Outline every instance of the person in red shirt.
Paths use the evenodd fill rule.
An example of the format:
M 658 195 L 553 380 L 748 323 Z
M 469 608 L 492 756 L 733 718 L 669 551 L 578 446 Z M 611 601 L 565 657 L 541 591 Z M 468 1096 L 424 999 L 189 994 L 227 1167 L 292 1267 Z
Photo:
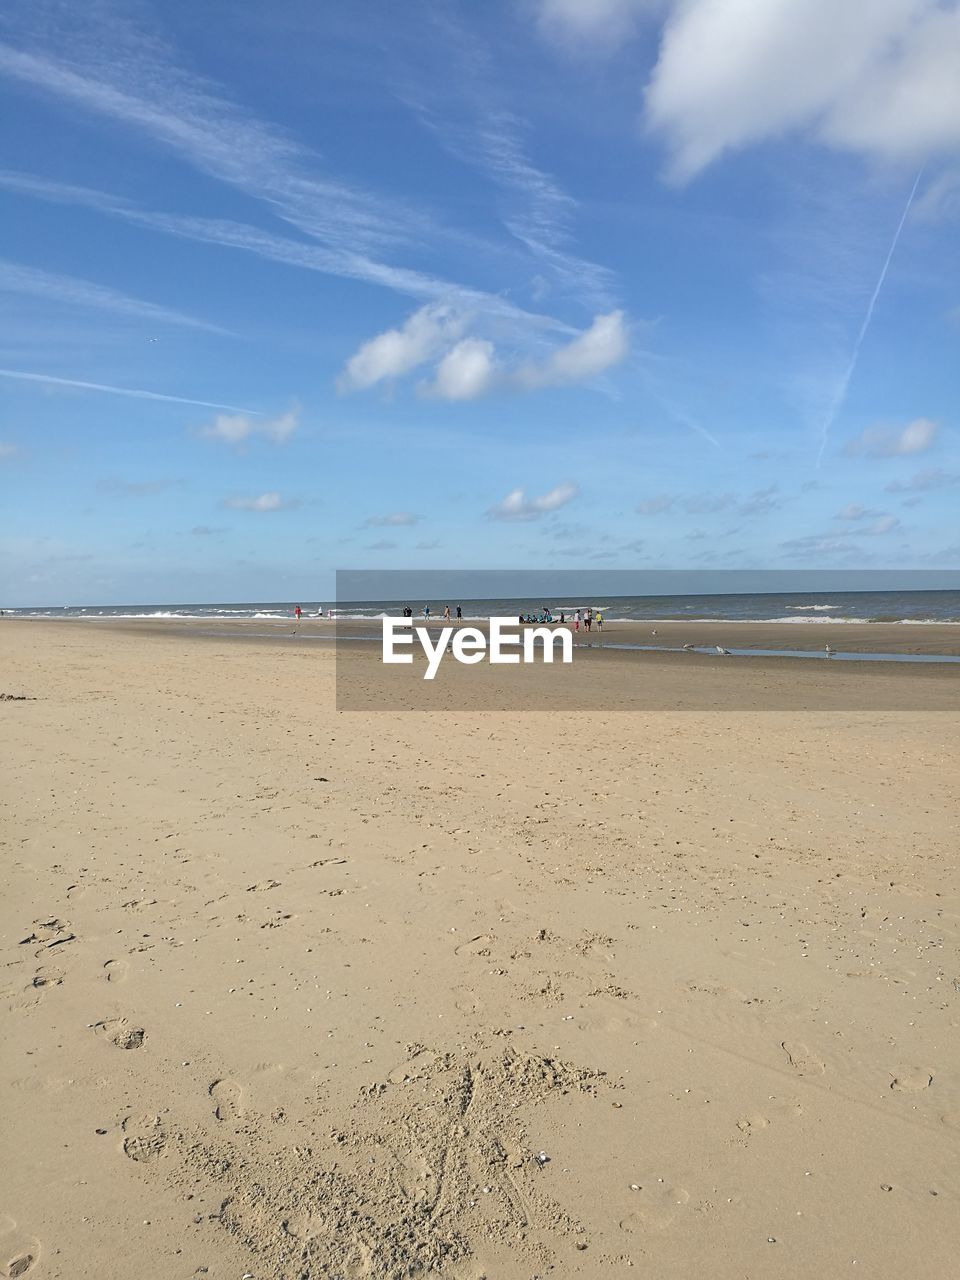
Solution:
M 301 619 L 302 613 L 301 606 L 298 604 L 295 609 L 295 614 L 298 621 Z

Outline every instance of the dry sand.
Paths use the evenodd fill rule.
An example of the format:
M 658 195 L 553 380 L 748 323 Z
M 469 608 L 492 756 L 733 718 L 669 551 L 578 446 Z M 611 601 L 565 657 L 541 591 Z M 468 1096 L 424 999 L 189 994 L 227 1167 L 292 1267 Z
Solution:
M 522 724 L 500 712 L 335 712 L 333 648 L 276 637 L 253 644 L 150 630 L 19 622 L 0 625 L 1 692 L 36 698 L 0 702 L 4 767 L 0 1275 L 140 1280 L 448 1277 L 497 1280 L 642 1274 L 662 1280 L 856 1277 L 949 1280 L 960 1256 L 960 961 L 958 957 L 958 671 L 818 669 L 803 680 L 832 680 L 839 710 L 760 710 L 799 678 L 779 662 L 703 667 L 702 681 L 740 681 L 739 709 L 525 714 Z M 566 674 L 606 689 L 623 685 L 626 660 L 610 655 Z M 373 674 L 375 648 L 356 645 L 344 657 L 358 683 Z M 672 658 L 653 667 L 658 684 L 690 679 Z

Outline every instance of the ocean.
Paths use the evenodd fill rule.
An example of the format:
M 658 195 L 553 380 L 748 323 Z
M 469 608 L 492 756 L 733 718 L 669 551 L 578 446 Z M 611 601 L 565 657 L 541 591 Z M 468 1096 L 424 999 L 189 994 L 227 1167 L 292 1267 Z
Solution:
M 368 620 L 399 615 L 404 605 L 409 605 L 419 617 L 427 603 L 436 618 L 448 603 L 453 612 L 459 604 L 466 620 L 527 614 L 547 605 L 555 617 L 586 607 L 602 611 L 608 622 L 636 620 L 758 622 L 788 624 L 889 622 L 915 625 L 960 623 L 960 590 L 820 592 L 615 596 L 561 600 L 510 597 L 485 599 L 334 601 L 299 601 L 305 617 L 329 616 L 337 620 Z M 256 601 L 218 604 L 180 603 L 70 606 L 4 609 L 6 616 L 55 619 L 284 620 L 292 618 L 297 601 Z

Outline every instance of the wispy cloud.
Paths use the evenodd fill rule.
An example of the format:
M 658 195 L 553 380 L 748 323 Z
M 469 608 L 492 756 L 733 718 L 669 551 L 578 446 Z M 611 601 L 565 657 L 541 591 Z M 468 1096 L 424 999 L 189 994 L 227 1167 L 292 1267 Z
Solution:
M 409 238 L 413 213 L 361 190 L 317 175 L 318 158 L 282 131 L 255 118 L 207 83 L 177 68 L 172 52 L 157 40 L 131 29 L 115 11 L 108 22 L 98 23 L 94 13 L 84 29 L 70 31 L 50 25 L 31 50 L 0 43 L 0 73 L 84 110 L 107 117 L 148 136 L 200 171 L 271 205 L 279 216 L 319 240 L 349 248 L 402 242 Z M 42 13 L 46 7 L 41 0 L 33 7 Z M 112 48 L 118 56 L 105 55 Z
M 537 0 L 535 10 L 539 29 L 548 39 L 577 54 L 604 52 L 616 47 L 634 33 L 639 18 L 645 13 L 654 13 L 662 7 L 661 0 Z
M 92 208 L 100 212 L 111 213 L 133 206 L 121 196 L 116 196 L 83 186 L 54 181 L 35 175 L 7 169 L 0 169 L 0 189 L 53 203 Z
M 859 531 L 869 536 L 883 536 L 896 530 L 900 526 L 900 522 L 898 518 L 892 515 L 885 515 Z
M 288 412 L 273 418 L 244 414 L 230 415 L 218 414 L 213 422 L 199 429 L 198 434 L 203 438 L 234 446 L 240 445 L 258 436 L 276 444 L 286 443 L 299 427 L 300 406 L 296 405 Z
M 163 306 L 133 297 L 93 282 L 74 277 L 56 274 L 0 259 L 0 291 L 36 297 L 62 304 L 105 311 L 154 323 L 178 325 L 212 333 L 223 334 L 227 331 L 218 326 Z
M 243 414 L 252 414 L 257 412 L 232 405 L 154 392 L 148 390 L 118 387 L 112 385 L 65 378 L 52 375 L 4 369 L 0 369 L 0 377 L 24 381 L 46 386 L 78 389 L 141 399 L 184 404 L 215 409 L 224 409 Z
M 18 33 L 20 47 L 0 42 L 0 74 L 27 84 L 61 102 L 116 121 L 168 149 L 202 173 L 244 192 L 307 238 L 307 243 L 227 220 L 153 214 L 84 187 L 70 187 L 7 172 L 0 179 L 8 189 L 45 198 L 82 204 L 158 231 L 255 253 L 275 261 L 376 284 L 423 300 L 455 297 L 524 325 L 563 327 L 545 317 L 536 317 L 494 295 L 383 260 L 396 250 L 432 239 L 456 237 L 446 223 L 435 223 L 426 213 L 392 197 L 367 191 L 322 174 L 321 159 L 286 133 L 240 107 L 208 80 L 202 80 L 177 67 L 173 51 L 111 13 L 109 23 L 86 11 L 69 35 L 61 24 L 33 19 L 34 34 Z M 37 0 L 30 13 L 42 17 L 49 7 L 47 0 Z
M 178 485 L 180 481 L 164 478 L 150 480 L 134 481 L 126 480 L 116 477 L 108 477 L 98 482 L 97 486 L 100 491 L 118 496 L 137 497 L 143 497 L 154 496 L 165 492 Z
M 12 458 L 18 455 L 20 451 L 17 445 L 11 442 L 6 442 L 0 441 L 0 461 Z
M 488 510 L 486 514 L 493 519 L 507 521 L 524 521 L 537 519 L 566 505 L 578 495 L 579 487 L 573 482 L 563 482 L 540 496 L 527 497 L 524 488 L 514 489 L 500 502 Z
M 732 510 L 744 517 L 762 515 L 778 509 L 784 501 L 778 494 L 777 484 L 771 484 L 739 498 L 732 492 L 680 494 L 657 494 L 639 502 L 635 508 L 636 513 L 645 516 L 654 516 L 664 514 L 676 509 L 691 515 L 709 515 Z M 733 528 L 730 533 L 739 531 Z
M 551 316 L 525 310 L 503 297 L 418 270 L 377 260 L 353 246 L 347 251 L 287 237 L 235 220 L 186 216 L 138 208 L 130 202 L 105 193 L 0 170 L 0 185 L 49 202 L 86 205 L 148 231 L 249 254 L 280 265 L 375 285 L 432 305 L 450 314 L 469 314 L 485 318 L 508 333 L 519 335 L 546 333 L 572 334 L 576 332 L 571 326 Z M 349 378 L 342 389 L 351 389 Z
M 783 541 L 778 545 L 786 557 L 792 559 L 807 559 L 811 557 L 836 558 L 855 561 L 861 564 L 865 563 L 867 558 L 858 544 L 845 537 L 828 534 L 816 534 L 803 536 Z
M 864 456 L 872 458 L 887 458 L 914 455 L 927 451 L 933 446 L 939 432 L 939 424 L 929 419 L 917 418 L 902 428 L 869 427 L 845 445 L 843 452 L 847 457 Z
M 360 527 L 409 527 L 415 525 L 422 519 L 421 515 L 405 511 L 401 511 L 379 515 L 374 515 L 367 518 Z
M 952 486 L 960 483 L 960 473 L 951 473 L 939 468 L 929 468 L 918 472 L 908 480 L 903 482 L 895 480 L 887 484 L 886 491 L 892 493 L 921 493 Z
M 300 505 L 299 501 L 292 499 L 284 499 L 280 493 L 275 491 L 270 491 L 259 495 L 249 496 L 238 495 L 225 498 L 221 505 L 228 509 L 264 513 L 292 509 Z
M 530 154 L 528 123 L 505 101 L 491 68 L 491 58 L 475 35 L 467 36 L 452 19 L 451 12 L 434 9 L 432 23 L 443 44 L 447 73 L 418 76 L 399 91 L 399 95 L 450 154 L 461 163 L 479 172 L 503 193 L 500 220 L 505 229 L 534 257 L 542 273 L 533 288 L 542 295 L 552 283 L 590 307 L 609 307 L 615 283 L 613 271 L 576 254 L 572 230 L 579 203 Z
M 848 521 L 858 521 L 869 518 L 882 517 L 885 513 L 866 507 L 860 503 L 852 502 L 847 504 L 836 513 L 833 518 Z

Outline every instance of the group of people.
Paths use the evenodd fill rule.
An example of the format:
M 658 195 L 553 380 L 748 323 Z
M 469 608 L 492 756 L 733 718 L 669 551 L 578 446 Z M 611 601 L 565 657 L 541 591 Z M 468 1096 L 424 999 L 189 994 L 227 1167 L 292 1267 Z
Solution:
M 598 633 L 603 631 L 603 616 L 601 611 L 590 608 L 577 608 L 568 620 L 565 612 L 561 610 L 557 618 L 549 606 L 543 605 L 537 613 L 518 614 L 518 624 L 549 624 L 572 625 L 575 632 L 579 632 L 582 626 L 586 632 L 592 632 L 595 623 Z M 458 603 L 452 615 L 450 605 L 445 605 L 442 614 L 443 622 L 462 621 L 462 607 Z M 433 615 L 429 604 L 424 604 L 422 617 L 428 622 Z M 409 605 L 404 605 L 401 616 L 412 618 L 414 611 Z
M 453 621 L 450 606 L 445 605 L 442 616 L 444 621 Z M 431 614 L 431 607 L 427 603 L 423 608 L 423 614 L 424 620 L 429 621 Z M 402 616 L 412 618 L 413 614 L 413 609 L 405 605 L 402 611 Z M 455 610 L 455 618 L 458 622 L 462 620 L 462 607 L 458 604 Z
M 598 633 L 602 633 L 603 623 L 603 616 L 600 610 L 595 611 L 590 607 L 583 609 L 577 609 L 573 615 L 573 624 L 575 632 L 579 632 L 582 623 L 586 632 L 591 632 L 595 622 Z

